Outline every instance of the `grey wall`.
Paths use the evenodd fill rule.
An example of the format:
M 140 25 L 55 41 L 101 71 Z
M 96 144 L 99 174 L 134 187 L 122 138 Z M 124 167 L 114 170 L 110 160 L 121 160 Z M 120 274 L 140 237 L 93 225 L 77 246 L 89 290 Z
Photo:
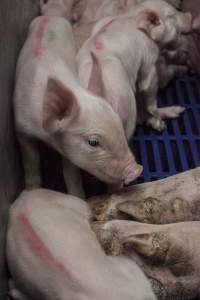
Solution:
M 20 159 L 15 140 L 13 126 L 12 104 L 12 100 L 15 72 L 15 67 L 18 54 L 21 47 L 24 41 L 30 21 L 38 12 L 38 4 L 39 0 L 1 0 L 0 3 L 0 295 L 6 291 L 7 286 L 5 260 L 4 252 L 5 240 L 5 234 L 8 208 L 10 203 L 14 200 L 16 196 L 22 188 L 22 176 Z

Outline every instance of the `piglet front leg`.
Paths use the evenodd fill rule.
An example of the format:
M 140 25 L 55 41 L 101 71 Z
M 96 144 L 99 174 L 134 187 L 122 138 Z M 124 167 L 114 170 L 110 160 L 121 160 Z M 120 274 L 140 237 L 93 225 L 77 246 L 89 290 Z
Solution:
M 141 79 L 139 83 L 139 91 L 137 99 L 139 110 L 139 119 L 156 130 L 160 132 L 166 128 L 165 122 L 163 121 L 158 109 L 157 102 L 158 80 L 156 66 L 152 67 L 150 71 L 146 71 L 142 74 L 141 75 Z
M 20 134 L 19 136 L 18 134 L 18 140 L 21 147 L 21 151 L 22 155 L 24 170 L 25 182 L 25 186 L 27 190 L 29 190 L 40 187 L 41 186 L 40 165 L 40 160 L 39 151 L 37 143 L 37 141 L 24 135 Z
M 67 188 L 68 194 L 70 194 L 78 197 L 84 199 L 85 197 L 85 193 L 83 187 L 81 176 L 81 172 L 80 169 L 73 164 L 68 160 L 64 158 L 63 159 L 63 171 L 65 182 Z

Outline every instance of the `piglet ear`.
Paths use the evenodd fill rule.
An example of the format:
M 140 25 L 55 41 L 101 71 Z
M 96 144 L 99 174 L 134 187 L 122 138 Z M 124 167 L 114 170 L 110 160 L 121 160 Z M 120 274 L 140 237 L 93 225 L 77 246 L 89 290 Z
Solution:
M 92 68 L 90 77 L 89 82 L 88 89 L 93 93 L 98 96 L 103 97 L 104 97 L 104 87 L 102 78 L 102 74 L 100 65 L 98 60 L 95 54 L 91 53 L 92 61 Z
M 77 101 L 75 96 L 71 90 L 63 85 L 62 83 L 55 79 L 49 77 L 44 98 L 43 115 L 43 128 L 47 131 L 54 133 L 60 131 L 74 121 L 78 114 L 79 109 Z
M 192 29 L 195 31 L 200 33 L 200 15 L 194 19 L 192 23 Z
M 137 28 L 144 31 L 144 32 L 151 37 L 154 41 L 158 41 L 161 40 L 162 37 L 164 32 L 164 25 L 159 16 L 156 12 L 148 10 L 143 10 L 138 17 L 138 23 Z
M 144 255 L 148 256 L 152 256 L 153 255 L 152 250 L 152 241 L 151 234 L 147 232 L 143 232 L 145 233 L 135 234 L 133 233 L 132 235 L 128 236 L 124 239 L 124 243 L 129 244 L 130 248 L 132 246 L 138 253 Z
M 167 238 L 165 233 L 160 230 L 155 232 L 151 228 L 152 225 L 149 225 L 149 229 L 147 229 L 140 233 L 137 233 L 133 232 L 133 234 L 125 239 L 124 242 L 128 244 L 130 249 L 134 249 L 138 254 L 155 261 L 164 263 L 166 258 L 166 254 L 169 247 L 169 241 Z M 143 225 L 141 222 L 141 229 Z

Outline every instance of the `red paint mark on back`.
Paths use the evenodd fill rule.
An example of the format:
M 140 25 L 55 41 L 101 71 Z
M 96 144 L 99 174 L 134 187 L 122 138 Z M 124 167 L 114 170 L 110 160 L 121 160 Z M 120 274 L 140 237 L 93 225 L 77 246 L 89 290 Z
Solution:
M 71 279 L 71 275 L 69 271 L 67 270 L 63 264 L 56 259 L 48 248 L 45 244 L 40 238 L 34 229 L 29 220 L 25 214 L 26 213 L 21 213 L 18 217 L 24 233 L 25 234 L 25 238 L 29 246 L 32 251 L 33 252 L 44 261 L 45 261 L 50 265 L 55 268 L 63 274 L 68 280 Z
M 103 44 L 97 40 L 94 42 L 94 44 L 96 49 L 99 50 L 103 49 Z
M 51 18 L 49 17 L 43 17 L 38 27 L 37 28 L 35 33 L 36 37 L 36 45 L 34 51 L 34 57 L 37 57 L 38 58 L 42 56 L 42 41 L 44 34 L 45 29 Z

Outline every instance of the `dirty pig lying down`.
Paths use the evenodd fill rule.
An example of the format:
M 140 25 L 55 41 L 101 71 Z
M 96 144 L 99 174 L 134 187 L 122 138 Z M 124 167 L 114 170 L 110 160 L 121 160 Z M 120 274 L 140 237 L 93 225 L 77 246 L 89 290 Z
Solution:
M 132 261 L 122 256 L 116 257 L 106 256 L 99 244 L 94 233 L 90 227 L 89 221 L 91 213 L 86 203 L 81 199 L 68 195 L 46 190 L 35 190 L 30 192 L 23 192 L 13 205 L 10 212 L 7 241 L 7 257 L 12 279 L 10 283 L 11 293 L 14 299 L 26 300 L 30 299 L 35 300 L 56 300 L 69 300 L 73 299 L 80 300 L 147 300 L 156 300 L 151 288 L 150 284 L 140 268 Z
M 79 167 L 91 173 L 103 181 L 113 184 L 129 183 L 141 174 L 142 167 L 137 164 L 128 146 L 120 120 L 118 116 L 104 99 L 93 95 L 79 84 L 77 77 L 75 58 L 76 54 L 71 26 L 68 21 L 61 17 L 43 16 L 35 19 L 31 24 L 27 40 L 21 52 L 17 66 L 15 94 L 14 102 L 16 129 L 22 152 L 24 164 L 26 188 L 39 187 L 41 183 L 39 157 L 37 146 L 38 139 L 48 144 L 58 151 L 63 156 L 65 181 L 69 193 L 85 197 L 80 179 Z

